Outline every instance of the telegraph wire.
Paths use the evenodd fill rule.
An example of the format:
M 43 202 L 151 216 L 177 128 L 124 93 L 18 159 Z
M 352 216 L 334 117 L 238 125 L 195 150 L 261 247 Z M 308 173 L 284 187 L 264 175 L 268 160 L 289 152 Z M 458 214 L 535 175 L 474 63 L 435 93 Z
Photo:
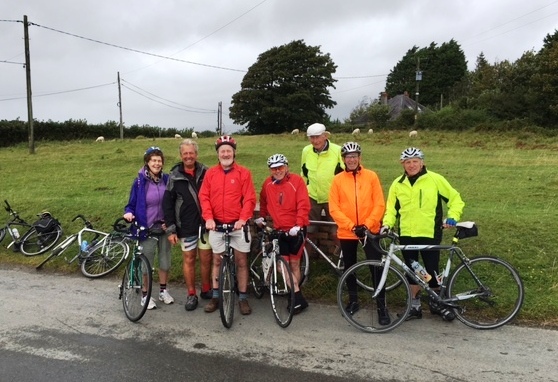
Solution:
M 97 40 L 90 38 L 77 35 L 72 33 L 66 32 L 49 27 L 30 22 L 29 24 L 35 26 L 56 32 L 85 40 L 92 42 L 109 46 L 116 48 L 150 56 L 169 60 L 201 66 L 217 69 L 237 72 L 241 72 L 245 73 L 247 70 L 236 69 L 206 64 L 189 61 L 148 52 L 143 51 L 118 45 Z
M 48 96 L 63 94 L 75 92 L 97 88 L 103 87 L 116 84 L 116 82 L 110 82 L 112 83 L 108 83 L 97 85 L 86 87 L 75 89 L 61 91 L 45 93 L 41 94 L 33 94 L 33 98 L 43 97 Z M 28 96 L 23 96 L 21 97 L 16 97 L 12 98 L 0 99 L 0 102 L 3 101 L 17 100 L 22 99 L 26 99 L 27 97 Z
M 208 109 L 193 107 L 185 105 L 180 104 L 171 100 L 166 99 L 141 88 L 138 86 L 133 84 L 128 81 L 121 79 L 121 81 L 136 88 L 143 92 L 148 94 L 153 97 L 161 100 L 166 102 L 174 104 L 180 107 L 179 109 L 192 112 L 205 113 L 216 113 L 217 111 L 213 109 Z M 130 90 L 151 100 L 155 101 L 155 99 L 146 96 L 138 91 L 130 88 L 130 87 L 123 84 L 123 86 Z M 160 101 L 156 101 L 168 106 L 170 106 Z

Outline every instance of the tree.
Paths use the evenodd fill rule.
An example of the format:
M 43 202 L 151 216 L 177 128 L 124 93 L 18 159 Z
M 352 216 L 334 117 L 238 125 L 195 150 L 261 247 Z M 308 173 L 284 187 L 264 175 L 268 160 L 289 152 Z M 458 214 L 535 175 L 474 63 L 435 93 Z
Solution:
M 388 94 L 393 95 L 402 94 L 406 91 L 413 95 L 417 84 L 416 77 L 417 67 L 422 73 L 422 79 L 419 84 L 419 103 L 428 106 L 437 106 L 442 98 L 448 100 L 453 87 L 467 76 L 467 64 L 464 53 L 457 42 L 453 39 L 439 47 L 433 42 L 429 47 L 420 49 L 414 45 L 389 73 L 386 82 L 386 90 Z
M 329 87 L 335 88 L 333 76 L 337 67 L 331 59 L 329 54 L 322 54 L 319 47 L 314 47 L 306 45 L 303 40 L 297 40 L 285 45 L 273 48 L 259 55 L 258 60 L 250 67 L 241 84 L 241 90 L 233 95 L 229 115 L 236 124 L 246 125 L 246 130 L 252 134 L 259 134 L 280 133 L 298 128 L 310 123 L 319 122 L 324 122 L 328 117 L 325 110 L 333 107 L 337 103 L 330 98 Z

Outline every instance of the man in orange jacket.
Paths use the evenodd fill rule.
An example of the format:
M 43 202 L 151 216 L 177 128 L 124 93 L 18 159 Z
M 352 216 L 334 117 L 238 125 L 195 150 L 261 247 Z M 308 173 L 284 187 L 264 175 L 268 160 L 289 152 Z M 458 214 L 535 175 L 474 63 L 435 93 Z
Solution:
M 330 213 L 339 228 L 337 233 L 343 253 L 344 264 L 346 269 L 356 263 L 357 251 L 359 240 L 363 240 L 365 253 L 367 258 L 380 260 L 382 255 L 378 248 L 369 240 L 365 240 L 366 230 L 377 234 L 381 227 L 381 221 L 385 211 L 385 202 L 382 188 L 379 178 L 376 173 L 363 167 L 361 163 L 361 146 L 355 142 L 347 142 L 342 146 L 341 153 L 345 166 L 345 170 L 334 177 L 329 195 L 329 205 Z M 355 277 L 347 277 L 347 288 L 349 292 L 349 301 L 345 309 L 351 315 L 360 309 L 357 297 L 357 282 Z M 385 303 L 385 289 L 377 297 L 378 320 L 381 325 L 388 325 L 391 321 Z M 374 274 L 373 278 L 377 284 L 381 274 Z

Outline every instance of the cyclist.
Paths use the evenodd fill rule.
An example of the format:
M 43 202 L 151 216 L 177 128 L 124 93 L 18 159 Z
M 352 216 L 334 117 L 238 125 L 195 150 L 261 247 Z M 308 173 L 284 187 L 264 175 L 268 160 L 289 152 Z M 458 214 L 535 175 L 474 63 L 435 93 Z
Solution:
M 368 259 L 380 260 L 382 255 L 377 246 L 367 240 L 363 240 L 367 230 L 374 233 L 378 233 L 381 226 L 381 220 L 385 211 L 385 205 L 382 187 L 378 176 L 374 171 L 364 168 L 361 162 L 361 146 L 355 142 L 346 142 L 341 149 L 341 153 L 345 166 L 345 171 L 336 175 L 333 180 L 329 195 L 329 202 L 330 212 L 338 227 L 338 234 L 346 270 L 356 263 L 358 243 L 362 239 L 364 244 L 363 249 Z M 347 277 L 347 288 L 349 292 L 349 302 L 345 308 L 347 312 L 352 315 L 360 309 L 357 296 L 357 280 L 353 277 Z M 387 325 L 391 322 L 386 305 L 385 296 L 385 289 L 378 295 L 377 306 L 380 325 Z M 381 275 L 381 270 L 373 275 L 374 281 L 379 282 Z
M 252 218 L 256 202 L 256 196 L 251 173 L 248 169 L 237 164 L 235 160 L 237 144 L 231 136 L 226 135 L 219 137 L 215 143 L 219 163 L 207 170 L 205 178 L 200 189 L 199 196 L 202 212 L 202 217 L 205 221 L 205 226 L 209 233 L 209 242 L 213 251 L 213 291 L 212 298 L 203 310 L 209 313 L 218 309 L 218 279 L 221 262 L 221 257 L 225 250 L 225 245 L 222 233 L 215 231 L 217 225 L 224 224 L 234 224 L 230 245 L 235 251 L 236 272 L 239 295 L 239 310 L 244 316 L 252 312 L 247 299 L 248 276 L 248 267 L 247 254 L 250 250 L 250 243 L 245 242 L 243 228 L 247 221 Z
M 197 161 L 198 155 L 198 143 L 191 139 L 184 139 L 179 146 L 179 151 L 182 161 L 171 169 L 169 181 L 164 195 L 163 204 L 169 242 L 173 245 L 180 243 L 182 251 L 183 264 L 182 265 L 187 294 L 185 309 L 190 312 L 198 307 L 198 298 L 196 293 L 195 272 L 196 258 L 199 254 L 200 262 L 201 286 L 200 298 L 207 299 L 212 297 L 210 276 L 212 255 L 207 233 L 204 233 L 204 241 L 199 237 L 202 223 L 201 208 L 198 197 L 198 193 L 207 170 L 206 166 Z M 205 225 L 202 230 L 205 232 Z
M 144 154 L 144 166 L 138 171 L 138 175 L 132 185 L 128 203 L 125 207 L 124 219 L 129 222 L 135 219 L 141 225 L 150 229 L 138 233 L 143 247 L 143 252 L 149 261 L 153 265 L 156 250 L 159 258 L 159 277 L 160 287 L 159 300 L 167 304 L 172 304 L 175 300 L 168 292 L 167 287 L 168 275 L 171 259 L 171 248 L 164 231 L 165 227 L 162 204 L 166 186 L 169 176 L 163 173 L 164 157 L 162 150 L 154 146 L 147 149 Z M 157 307 L 154 299 L 150 298 L 147 309 L 153 309 Z M 145 293 L 142 302 L 142 307 L 146 302 Z
M 428 170 L 424 163 L 424 154 L 419 148 L 411 147 L 406 149 L 401 153 L 400 160 L 405 174 L 396 178 L 390 186 L 383 223 L 386 228 L 394 228 L 398 222 L 400 244 L 437 245 L 441 243 L 443 228 L 456 225 L 460 218 L 465 205 L 460 195 L 443 176 Z M 420 254 L 427 272 L 432 276 L 429 286 L 438 292 L 440 288 L 435 277 L 439 272 L 440 250 L 431 251 L 423 250 Z M 407 319 L 418 319 L 422 318 L 420 295 L 420 287 L 409 279 L 411 285 L 412 307 Z M 456 317 L 451 309 L 442 308 L 429 301 L 430 313 L 440 315 L 444 320 L 451 321 Z M 419 251 L 411 250 L 402 251 L 407 266 L 411 266 L 412 261 L 418 261 Z M 443 203 L 447 205 L 447 218 L 443 220 Z
M 310 202 L 306 185 L 301 176 L 289 173 L 288 160 L 283 154 L 274 154 L 268 158 L 267 163 L 271 175 L 264 180 L 260 194 L 260 217 L 255 220 L 256 224 L 263 226 L 266 217 L 271 216 L 275 230 L 288 232 L 288 237 L 281 235 L 279 239 L 280 254 L 289 262 L 294 278 L 295 299 L 294 312 L 298 313 L 307 308 L 308 304 L 299 288 L 299 283 L 301 278 L 300 267 L 300 262 L 304 248 L 304 242 L 305 230 L 309 223 Z
M 307 128 L 307 135 L 311 144 L 304 147 L 302 151 L 301 162 L 301 174 L 307 185 L 311 206 L 309 219 L 315 221 L 322 221 L 322 212 L 325 216 L 325 220 L 329 221 L 333 220 L 330 214 L 328 200 L 330 187 L 334 176 L 344 170 L 344 165 L 341 155 L 341 147 L 333 143 L 328 139 L 330 134 L 326 129 L 324 125 L 320 123 L 314 123 Z M 307 232 L 312 240 L 317 232 L 318 227 L 310 225 Z M 336 227 L 330 232 L 336 237 Z M 337 248 L 339 243 L 336 242 Z

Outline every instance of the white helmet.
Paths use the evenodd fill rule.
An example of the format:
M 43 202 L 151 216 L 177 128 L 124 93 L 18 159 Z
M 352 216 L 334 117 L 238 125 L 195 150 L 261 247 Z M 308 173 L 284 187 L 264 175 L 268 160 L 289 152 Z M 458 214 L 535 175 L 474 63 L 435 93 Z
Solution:
M 324 125 L 320 123 L 315 123 L 311 125 L 310 125 L 307 130 L 307 135 L 308 137 L 315 136 L 319 136 L 326 132 L 326 129 Z
M 275 154 L 271 156 L 267 159 L 267 164 L 269 168 L 274 168 L 279 167 L 284 165 L 288 165 L 288 161 L 286 157 L 282 154 Z
M 402 152 L 400 157 L 400 161 L 404 161 L 409 159 L 414 158 L 424 159 L 424 155 L 422 151 L 420 149 L 413 147 L 411 147 L 406 149 Z
M 356 153 L 361 154 L 361 147 L 358 143 L 354 142 L 347 142 L 342 146 L 341 150 L 341 154 L 343 157 L 348 154 L 352 153 Z

